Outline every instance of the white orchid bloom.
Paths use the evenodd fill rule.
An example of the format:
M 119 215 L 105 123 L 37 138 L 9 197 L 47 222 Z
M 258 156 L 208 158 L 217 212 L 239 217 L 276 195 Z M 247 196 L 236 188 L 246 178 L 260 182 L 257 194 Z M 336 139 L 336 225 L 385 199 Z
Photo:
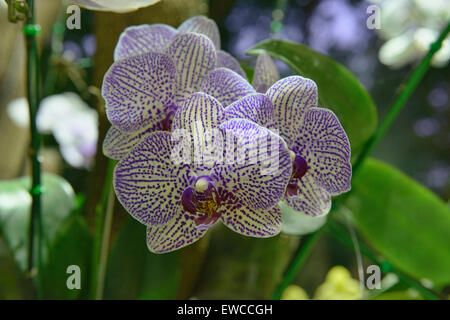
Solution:
M 161 0 L 72 0 L 72 3 L 80 6 L 90 10 L 101 11 L 109 11 L 119 13 L 124 13 L 138 10 L 138 9 L 152 5 L 157 3 Z

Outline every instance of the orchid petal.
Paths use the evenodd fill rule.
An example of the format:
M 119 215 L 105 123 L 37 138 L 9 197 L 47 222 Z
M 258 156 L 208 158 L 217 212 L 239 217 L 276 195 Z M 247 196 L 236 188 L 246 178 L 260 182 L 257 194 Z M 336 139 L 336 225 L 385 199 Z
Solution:
M 173 92 L 175 88 L 175 67 L 170 58 L 163 54 L 155 53 L 147 53 L 116 61 L 109 69 L 104 78 L 102 89 L 102 95 L 106 102 L 106 111 L 109 121 L 119 129 L 126 132 L 134 132 L 149 126 L 155 125 L 166 117 L 166 108 L 171 105 L 173 100 Z
M 237 73 L 245 79 L 247 79 L 246 75 L 244 71 L 237 60 L 231 55 L 223 50 L 219 50 L 218 52 L 217 50 L 217 57 L 216 68 L 220 68 L 222 67 L 230 69 Z
M 204 16 L 198 15 L 200 16 L 195 16 L 183 22 L 178 28 L 179 31 L 185 33 L 191 32 L 192 33 L 197 33 L 202 34 L 208 37 L 214 44 L 215 48 L 220 49 L 220 36 L 218 27 L 214 20 L 208 18 Z
M 177 30 L 170 26 L 163 24 L 155 24 L 149 25 L 132 26 L 125 29 L 120 36 L 114 52 L 114 59 L 115 61 L 139 54 L 150 52 L 158 52 L 163 53 L 171 39 L 175 37 L 177 33 Z
M 248 236 L 264 238 L 277 235 L 281 231 L 282 223 L 282 215 L 278 206 L 275 206 L 267 210 L 259 210 L 252 207 L 243 205 L 239 200 L 233 197 L 228 197 L 225 203 L 223 203 L 223 213 L 221 217 L 222 222 L 230 229 L 238 233 Z
M 183 100 L 187 98 L 190 94 L 200 90 L 202 82 L 204 79 L 214 67 L 216 63 L 216 52 L 213 43 L 204 35 L 193 33 L 184 33 L 175 37 L 169 45 L 166 52 L 174 61 L 177 72 L 177 84 L 176 103 L 181 104 Z
M 195 224 L 193 219 L 191 219 L 188 213 L 183 213 L 183 212 L 180 206 L 174 217 L 164 224 L 160 225 L 149 225 L 147 228 L 147 245 L 150 251 L 156 253 L 164 253 L 176 250 L 184 247 L 196 241 L 206 233 L 207 229 L 205 228 L 195 228 Z
M 78 5 L 90 10 L 101 11 L 109 11 L 119 13 L 123 13 L 135 11 L 140 8 L 147 7 L 151 5 L 155 4 L 161 0 L 129 0 L 125 1 L 121 0 L 72 0 L 72 2 Z
M 136 132 L 128 133 L 122 131 L 113 126 L 107 131 L 102 147 L 103 151 L 103 154 L 109 158 L 119 160 L 123 158 L 136 146 L 150 134 L 155 131 L 161 130 L 161 123 L 154 126 L 144 130 Z
M 256 93 L 252 86 L 243 78 L 235 72 L 226 68 L 218 68 L 211 72 L 204 81 L 202 87 L 202 91 L 214 97 L 221 102 L 224 107 L 225 107 L 232 103 L 249 94 Z
M 136 219 L 140 222 L 147 225 L 151 224 L 154 225 L 164 224 L 170 221 L 179 211 L 182 193 L 190 184 L 188 167 L 174 164 L 171 158 L 171 151 L 173 147 L 171 140 L 171 134 L 167 132 L 153 132 L 116 165 L 114 172 L 114 188 L 118 199 L 125 209 Z
M 246 119 L 254 122 L 271 130 L 274 126 L 274 116 L 273 107 L 271 102 L 269 98 L 263 94 L 257 93 L 248 95 L 225 108 L 225 111 L 229 119 L 237 118 Z
M 268 54 L 264 52 L 258 55 L 257 59 L 253 78 L 252 83 L 257 92 L 264 93 L 276 82 L 280 80 L 280 76 L 276 67 L 274 63 Z
M 308 170 L 315 182 L 332 195 L 337 195 L 351 189 L 350 181 L 351 183 L 352 170 L 350 162 L 350 145 L 346 134 L 335 114 L 331 110 L 320 108 L 311 108 L 306 112 L 301 130 L 301 135 L 296 139 L 292 149 L 294 153 L 300 155 L 305 159 L 308 166 Z
M 291 76 L 278 81 L 271 87 L 268 90 L 266 94 L 271 100 L 274 108 L 275 121 L 278 125 L 282 137 L 286 139 L 288 144 L 290 144 L 300 135 L 300 127 L 302 123 L 304 115 L 309 108 L 317 106 L 318 98 L 317 86 L 312 80 L 298 76 Z
M 185 101 L 178 109 L 175 114 L 172 125 L 172 130 L 181 129 L 187 130 L 194 135 L 198 130 L 204 130 L 218 128 L 222 122 L 226 120 L 225 112 L 220 102 L 213 97 L 203 92 L 198 92 L 189 96 Z
M 321 216 L 327 214 L 331 208 L 331 195 L 315 181 L 312 173 L 309 170 L 302 178 L 297 180 L 298 192 L 296 195 L 290 196 L 286 196 L 285 200 L 289 206 L 293 208 L 293 209 L 309 216 Z
M 232 119 L 222 124 L 221 128 L 224 132 L 227 143 L 225 149 L 224 163 L 214 166 L 215 175 L 224 182 L 228 191 L 248 207 L 265 210 L 274 206 L 283 198 L 287 184 L 290 179 L 292 168 L 289 152 L 281 138 L 269 130 L 245 119 Z

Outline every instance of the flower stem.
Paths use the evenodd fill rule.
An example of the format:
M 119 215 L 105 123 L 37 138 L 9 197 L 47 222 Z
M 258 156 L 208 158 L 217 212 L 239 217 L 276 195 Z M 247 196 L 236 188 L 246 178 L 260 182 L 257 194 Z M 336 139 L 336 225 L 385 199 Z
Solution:
M 367 141 L 353 166 L 353 179 L 357 174 L 361 166 L 387 131 L 406 104 L 409 99 L 429 68 L 433 56 L 441 47 L 444 40 L 450 31 L 450 22 L 441 33 L 439 37 L 430 47 L 429 51 L 409 78 L 405 84 L 401 84 L 399 88 L 404 88 L 400 93 L 390 108 L 386 116 L 380 124 L 373 136 Z M 280 299 L 282 293 L 287 286 L 294 280 L 305 260 L 308 256 L 311 249 L 320 234 L 327 225 L 309 235 L 304 243 L 301 243 L 297 254 L 288 267 L 284 277 L 281 283 L 273 295 L 273 299 Z M 410 285 L 414 284 L 404 274 L 397 271 L 399 278 Z M 336 202 L 331 213 L 336 210 L 337 204 Z M 426 294 L 423 297 L 430 298 L 432 297 Z M 337 199 L 342 199 L 342 197 Z
M 30 154 L 32 165 L 32 184 L 30 192 L 32 199 L 31 217 L 29 231 L 28 264 L 28 270 L 32 275 L 37 267 L 37 286 L 38 298 L 40 294 L 40 278 L 39 271 L 41 271 L 42 254 L 41 245 L 42 233 L 41 210 L 41 196 L 42 192 L 41 177 L 41 171 L 39 158 L 40 138 L 36 125 L 36 117 L 40 99 L 40 90 L 39 61 L 37 43 L 36 37 L 40 30 L 38 25 L 35 25 L 34 8 L 34 0 L 27 0 L 28 9 L 26 15 L 26 22 L 24 28 L 26 42 L 27 62 L 27 94 L 29 105 L 31 135 Z M 34 254 L 36 249 L 37 254 L 36 267 L 34 264 L 35 259 Z
M 95 209 L 95 229 L 93 255 L 92 261 L 90 295 L 91 299 L 101 300 L 103 296 L 104 281 L 105 279 L 108 253 L 114 207 L 114 195 L 112 183 L 114 167 L 116 162 L 109 158 L 107 165 L 107 170 L 100 201 Z

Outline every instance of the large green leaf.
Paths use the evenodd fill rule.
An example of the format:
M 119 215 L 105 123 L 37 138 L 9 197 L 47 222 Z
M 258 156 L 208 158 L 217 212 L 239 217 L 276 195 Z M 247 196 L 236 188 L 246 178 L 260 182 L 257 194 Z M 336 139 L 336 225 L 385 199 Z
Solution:
M 112 248 L 108 263 L 105 285 L 104 295 L 105 299 L 175 299 L 179 284 L 180 270 L 178 252 L 163 254 L 159 255 L 151 253 L 146 246 L 146 227 L 130 217 L 120 231 L 116 241 Z
M 287 64 L 298 74 L 311 79 L 315 81 L 318 87 L 320 105 L 334 111 L 340 120 L 349 137 L 352 146 L 352 150 L 356 150 L 372 135 L 376 128 L 377 122 L 377 114 L 375 106 L 370 95 L 367 91 L 360 83 L 345 67 L 328 57 L 311 49 L 304 45 L 281 40 L 269 40 L 259 43 L 247 52 L 249 54 L 258 54 L 265 51 L 274 58 L 284 61 Z
M 48 249 L 48 259 L 42 270 L 42 291 L 44 299 L 75 299 L 79 297 L 81 293 L 87 294 L 89 263 L 91 255 L 92 239 L 85 221 L 81 215 L 75 213 L 65 220 Z M 69 289 L 67 285 L 67 280 L 72 273 L 67 274 L 69 266 L 75 266 L 79 267 L 81 280 L 81 289 Z
M 450 284 L 450 211 L 444 202 L 429 190 L 396 169 L 380 161 L 369 159 L 361 168 L 359 174 L 353 181 L 353 189 L 345 204 L 352 213 L 358 228 L 371 244 L 392 263 L 400 269 L 416 278 L 428 278 L 438 285 Z
M 27 177 L 14 180 L 0 182 L 0 232 L 3 236 L 7 245 L 14 255 L 14 259 L 22 271 L 26 270 L 27 260 L 28 236 L 31 206 L 32 199 L 29 193 L 31 183 L 30 178 Z M 44 254 L 44 259 L 47 255 L 47 248 L 53 240 L 63 222 L 70 214 L 74 208 L 75 204 L 75 198 L 73 189 L 68 182 L 61 177 L 46 173 L 43 177 L 44 192 L 42 196 L 42 228 L 44 232 L 42 246 Z

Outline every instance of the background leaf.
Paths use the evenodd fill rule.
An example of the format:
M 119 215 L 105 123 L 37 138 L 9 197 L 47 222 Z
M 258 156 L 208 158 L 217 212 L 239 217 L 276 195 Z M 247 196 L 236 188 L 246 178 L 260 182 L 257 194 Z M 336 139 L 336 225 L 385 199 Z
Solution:
M 146 246 L 146 227 L 130 217 L 122 228 L 112 248 L 108 262 L 105 284 L 104 299 L 174 299 L 177 293 L 180 274 L 178 251 L 159 255 L 151 253 Z
M 358 176 L 353 179 L 353 189 L 346 202 L 346 206 L 353 214 L 355 223 L 361 232 L 377 250 L 381 253 L 392 263 L 400 269 L 414 277 L 431 279 L 436 285 L 450 284 L 450 211 L 444 202 L 429 190 L 396 169 L 380 161 L 369 158 L 361 168 Z
M 22 271 L 26 271 L 27 261 L 28 233 L 32 199 L 29 193 L 31 182 L 29 177 L 24 177 L 19 179 L 0 182 L 0 232 L 3 236 L 7 245 L 13 253 L 16 262 Z M 44 259 L 46 256 L 47 248 L 54 238 L 62 223 L 70 214 L 74 208 L 75 204 L 75 197 L 73 189 L 68 182 L 61 177 L 51 174 L 44 174 L 42 179 L 45 190 L 42 196 L 42 226 L 45 231 L 42 246 Z
M 258 43 L 246 53 L 256 55 L 264 51 L 274 58 L 281 60 L 290 66 L 297 74 L 311 79 L 315 81 L 318 87 L 319 95 L 319 104 L 323 107 L 331 109 L 335 112 L 347 133 L 352 147 L 353 151 L 357 150 L 375 131 L 377 123 L 377 111 L 370 95 L 367 91 L 360 83 L 346 68 L 329 57 L 315 51 L 304 45 L 282 40 L 269 40 Z
M 83 217 L 78 214 L 74 213 L 65 221 L 57 233 L 53 241 L 49 246 L 47 263 L 45 264 L 42 273 L 43 299 L 75 299 L 79 297 L 81 292 L 87 293 L 89 263 L 91 255 L 92 241 L 88 228 Z M 69 290 L 66 283 L 69 276 L 66 271 L 69 265 L 75 265 L 79 267 L 81 272 L 81 290 L 75 289 Z

